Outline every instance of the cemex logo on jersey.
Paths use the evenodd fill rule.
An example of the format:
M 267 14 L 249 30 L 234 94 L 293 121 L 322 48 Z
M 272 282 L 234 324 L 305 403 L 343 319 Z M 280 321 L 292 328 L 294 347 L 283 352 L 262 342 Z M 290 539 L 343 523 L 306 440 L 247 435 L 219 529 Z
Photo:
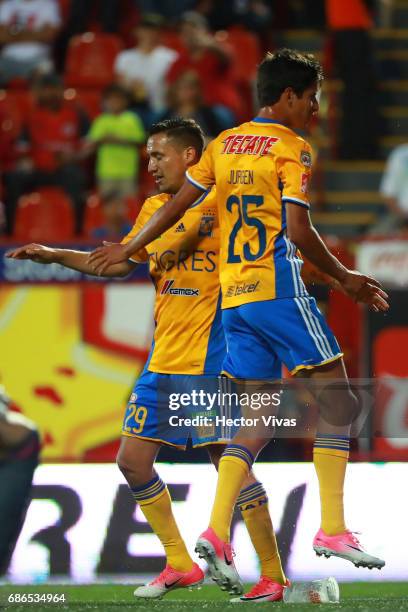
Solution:
M 232 297 L 248 293 L 252 293 L 258 290 L 259 281 L 253 283 L 242 283 L 238 285 L 233 285 L 229 286 L 226 293 L 226 297 Z
M 233 135 L 229 136 L 223 141 L 224 147 L 221 153 L 232 154 L 239 154 L 258 155 L 262 156 L 267 155 L 270 151 L 270 149 L 280 138 L 264 136 L 244 134 L 242 135 Z
M 160 293 L 162 295 L 168 294 L 177 296 L 181 296 L 194 297 L 199 296 L 199 289 L 193 288 L 173 288 L 175 279 L 165 281 Z

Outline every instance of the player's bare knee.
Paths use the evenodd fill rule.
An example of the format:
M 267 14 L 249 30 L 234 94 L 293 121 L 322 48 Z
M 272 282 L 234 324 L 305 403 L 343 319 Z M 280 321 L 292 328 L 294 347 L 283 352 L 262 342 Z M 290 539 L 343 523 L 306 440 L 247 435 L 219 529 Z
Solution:
M 133 453 L 127 452 L 126 448 L 121 448 L 117 455 L 116 462 L 120 470 L 129 484 L 132 486 L 136 486 L 144 484 L 152 478 L 152 473 L 153 465 L 151 461 L 145 461 L 140 457 L 137 461 Z

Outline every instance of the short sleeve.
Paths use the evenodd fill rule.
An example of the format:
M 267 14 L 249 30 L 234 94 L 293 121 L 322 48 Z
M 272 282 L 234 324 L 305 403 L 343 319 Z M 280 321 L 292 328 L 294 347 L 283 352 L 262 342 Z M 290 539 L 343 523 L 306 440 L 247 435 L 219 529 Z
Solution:
M 119 53 L 116 57 L 114 65 L 114 70 L 115 74 L 126 75 L 127 71 L 128 61 L 128 51 L 124 51 Z
M 87 138 L 92 141 L 94 141 L 98 140 L 104 136 L 105 132 L 105 128 L 104 124 L 103 117 L 98 117 L 92 122 L 91 127 L 88 133 Z
M 401 186 L 401 184 L 405 177 L 406 168 L 408 164 L 408 148 L 404 147 L 405 156 L 403 154 L 402 150 L 398 148 L 392 153 L 388 161 L 381 181 L 380 188 L 381 194 L 387 197 L 394 197 L 398 196 Z M 407 159 L 404 164 L 404 157 Z
M 128 234 L 122 239 L 121 244 L 126 244 L 130 242 L 139 232 L 143 227 L 147 221 L 148 217 L 145 210 L 145 204 L 141 210 L 132 228 Z M 134 262 L 139 263 L 143 263 L 148 261 L 149 257 L 145 247 L 139 251 L 133 254 L 129 259 Z
M 198 163 L 188 169 L 186 173 L 186 177 L 189 182 L 199 189 L 206 191 L 215 184 L 214 161 L 214 154 L 215 140 L 210 142 Z
M 54 0 L 47 5 L 47 9 L 42 15 L 43 22 L 57 27 L 61 25 L 61 17 L 58 3 Z
M 310 208 L 309 197 L 309 188 L 312 172 L 312 154 L 310 146 L 304 140 L 297 147 L 285 147 L 282 152 L 278 155 L 277 164 L 277 169 L 282 187 L 282 202 L 293 203 L 302 206 L 308 209 Z
M 141 119 L 137 115 L 133 113 L 129 113 L 128 118 L 128 139 L 134 141 L 139 144 L 142 144 L 145 140 L 145 133 L 143 125 Z

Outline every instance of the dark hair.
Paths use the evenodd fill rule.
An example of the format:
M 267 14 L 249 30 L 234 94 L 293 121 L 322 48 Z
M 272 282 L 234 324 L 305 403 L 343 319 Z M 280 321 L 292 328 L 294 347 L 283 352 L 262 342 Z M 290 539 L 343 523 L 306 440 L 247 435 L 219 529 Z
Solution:
M 187 119 L 179 117 L 167 119 L 152 125 L 149 131 L 149 136 L 164 132 L 169 137 L 178 140 L 183 146 L 195 148 L 198 153 L 201 154 L 204 147 L 205 138 L 202 130 L 198 123 L 192 119 Z
M 56 87 L 63 88 L 63 80 L 61 76 L 56 73 L 53 72 L 49 73 L 42 74 L 34 78 L 32 82 L 33 86 L 38 88 L 47 87 Z
M 295 91 L 296 95 L 300 97 L 306 89 L 316 83 L 320 83 L 323 79 L 323 71 L 321 65 L 312 54 L 302 53 L 292 49 L 283 48 L 273 53 L 268 53 L 258 68 L 257 81 L 257 90 L 259 103 L 261 107 L 275 104 L 279 99 L 285 89 L 289 87 Z
M 103 98 L 106 98 L 111 96 L 114 95 L 123 97 L 129 104 L 130 100 L 130 95 L 128 91 L 123 87 L 117 84 L 109 84 L 103 91 Z

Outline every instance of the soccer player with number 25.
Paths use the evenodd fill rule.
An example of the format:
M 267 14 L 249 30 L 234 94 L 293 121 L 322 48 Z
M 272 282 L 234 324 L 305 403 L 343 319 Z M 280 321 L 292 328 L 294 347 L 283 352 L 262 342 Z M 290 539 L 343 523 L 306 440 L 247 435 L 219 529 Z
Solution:
M 237 379 L 278 380 L 282 361 L 292 374 L 308 378 L 311 383 L 334 379 L 342 383 L 334 393 L 329 384 L 316 398 L 320 406 L 321 426 L 316 435 L 313 456 L 319 483 L 322 513 L 321 527 L 314 539 L 313 546 L 317 554 L 338 556 L 364 567 L 383 567 L 384 561 L 366 553 L 353 533 L 346 528 L 343 507 L 343 486 L 349 451 L 350 425 L 356 410 L 356 399 L 349 386 L 341 351 L 333 334 L 301 280 L 300 273 L 302 263 L 297 248 L 321 271 L 331 276 L 350 297 L 368 304 L 375 312 L 388 310 L 387 295 L 376 280 L 344 267 L 329 251 L 311 222 L 308 194 L 312 163 L 312 153 L 309 144 L 294 131 L 306 128 L 318 110 L 317 94 L 323 77 L 320 64 L 312 57 L 286 48 L 268 55 L 259 66 L 257 83 L 260 111 L 255 119 L 222 133 L 210 144 L 197 164 L 188 169 L 185 183 L 177 194 L 154 214 L 139 233 L 126 245 L 109 245 L 95 250 L 88 259 L 96 272 L 101 273 L 110 265 L 126 260 L 177 222 L 200 194 L 216 185 L 221 240 L 219 269 L 223 298 L 223 323 L 229 350 L 223 365 L 224 374 Z M 206 559 L 213 574 L 219 573 L 229 542 L 230 524 L 235 501 L 256 457 L 265 443 L 265 439 L 247 438 L 239 431 L 220 459 L 216 495 L 208 529 L 198 538 L 197 551 Z

